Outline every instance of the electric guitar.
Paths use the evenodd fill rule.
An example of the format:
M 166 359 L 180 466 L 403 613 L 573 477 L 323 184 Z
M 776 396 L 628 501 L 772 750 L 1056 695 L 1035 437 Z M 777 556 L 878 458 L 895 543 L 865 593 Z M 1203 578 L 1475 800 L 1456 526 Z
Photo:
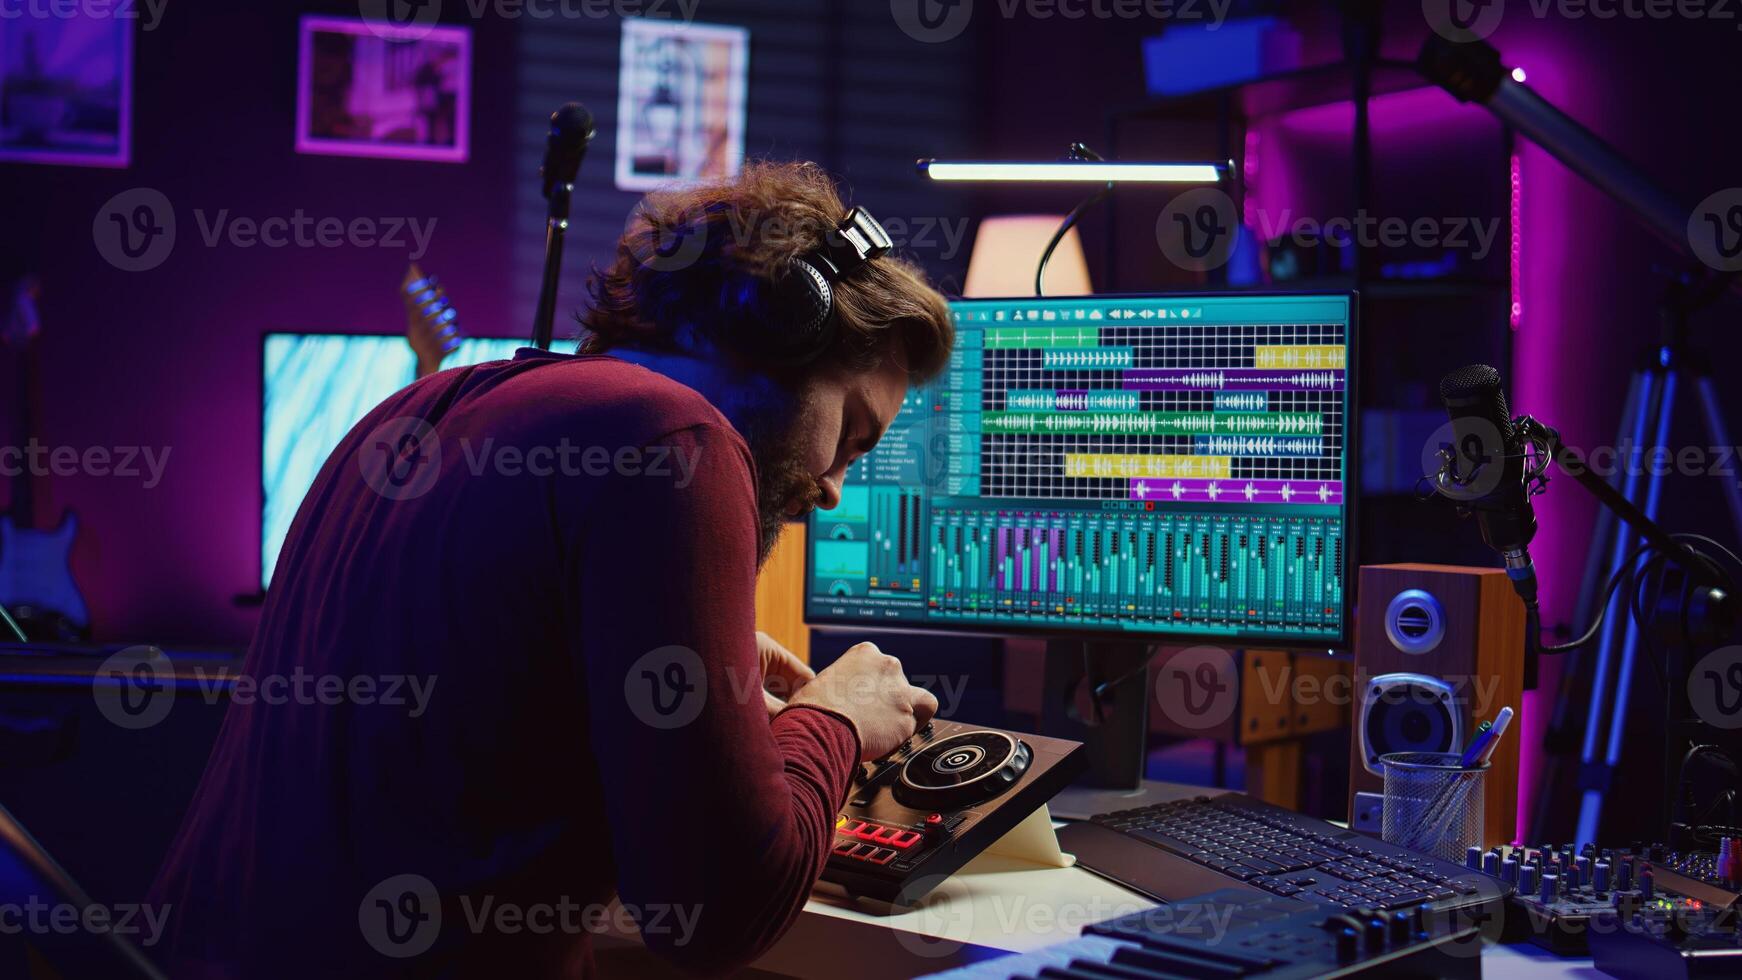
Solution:
M 462 337 L 456 311 L 437 278 L 425 275 L 415 262 L 409 266 L 400 288 L 407 320 L 406 337 L 417 358 L 416 377 L 421 378 L 440 369 L 441 362 L 460 345 Z
M 15 445 L 22 454 L 11 462 L 9 511 L 0 517 L 0 603 L 13 613 L 31 639 L 76 642 L 88 637 L 89 615 L 86 603 L 72 576 L 69 557 L 78 529 L 78 517 L 70 510 L 63 513 L 58 528 L 40 531 L 34 524 L 33 476 L 29 449 L 37 435 L 32 394 L 36 363 L 34 346 L 41 329 L 35 305 L 40 286 L 32 277 L 13 284 L 7 317 L 0 324 L 0 342 L 15 351 L 18 365 L 13 386 L 17 394 Z

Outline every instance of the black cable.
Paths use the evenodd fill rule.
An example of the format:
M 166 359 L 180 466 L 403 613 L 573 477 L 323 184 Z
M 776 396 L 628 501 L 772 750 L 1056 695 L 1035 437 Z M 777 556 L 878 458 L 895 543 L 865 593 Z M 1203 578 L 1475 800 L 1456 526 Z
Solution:
M 1109 689 L 1126 682 L 1147 670 L 1154 658 L 1155 648 L 1152 646 L 1147 648 L 1145 655 L 1139 666 L 1113 679 L 1105 681 L 1095 686 L 1092 690 L 1092 697 L 1096 704 L 1098 713 L 1101 696 Z M 1089 656 L 1085 647 L 1084 662 L 1086 671 L 1088 668 Z
M 1046 246 L 1040 258 L 1035 279 L 1035 297 L 1044 297 L 1043 277 L 1051 257 L 1064 236 L 1075 224 L 1084 212 L 1102 201 L 1111 193 L 1115 185 L 1109 181 L 1106 186 L 1083 200 L 1064 219 Z
M 1718 745 L 1706 743 L 1692 745 L 1683 756 L 1676 769 L 1676 786 L 1673 816 L 1679 816 L 1694 802 L 1690 799 L 1687 773 L 1689 765 L 1698 757 L 1709 753 L 1723 759 L 1733 770 L 1737 768 L 1735 761 Z
M 1636 560 L 1644 553 L 1653 550 L 1653 546 L 1648 542 L 1640 545 L 1628 556 L 1612 575 L 1604 590 L 1602 600 L 1598 606 L 1595 619 L 1586 632 L 1577 639 L 1565 644 L 1538 645 L 1538 652 L 1545 654 L 1559 654 L 1569 652 L 1587 644 L 1599 633 L 1605 620 L 1607 609 L 1614 594 L 1621 581 Z M 1531 611 L 1527 609 L 1527 620 Z
M 1103 690 L 1107 685 L 1100 685 L 1091 688 L 1089 697 L 1093 721 L 1095 726 L 1104 726 L 1106 722 L 1105 714 L 1101 698 Z M 1081 658 L 1082 667 L 1085 678 L 1092 678 L 1093 671 L 1088 643 L 1082 645 Z
M 1538 645 L 1538 652 L 1545 654 L 1558 654 L 1568 652 L 1583 646 L 1596 637 L 1603 625 L 1608 607 L 1619 584 L 1642 554 L 1655 551 L 1651 542 L 1643 542 L 1618 567 L 1607 583 L 1593 623 L 1579 638 L 1568 643 L 1555 645 Z M 1721 552 L 1742 571 L 1742 559 L 1733 551 L 1719 542 L 1704 535 L 1678 532 L 1668 536 L 1677 540 L 1701 542 Z M 1708 555 L 1690 548 L 1690 554 L 1716 572 L 1719 566 Z M 1651 563 L 1666 560 L 1668 556 L 1658 554 Z M 1533 611 L 1527 608 L 1527 622 Z
M 1738 557 L 1737 553 L 1717 540 L 1705 535 L 1689 532 L 1683 532 L 1672 535 L 1672 537 L 1699 542 L 1707 545 L 1720 552 L 1729 559 L 1738 570 L 1742 570 L 1742 557 Z
M 1719 806 L 1734 801 L 1734 790 L 1726 790 L 1721 793 L 1700 813 L 1693 818 L 1691 825 L 1697 828 L 1703 824 Z
M 1661 662 L 1663 655 L 1658 651 L 1649 631 L 1650 616 L 1647 609 L 1656 609 L 1661 599 L 1664 577 L 1666 573 L 1660 566 L 1665 557 L 1660 554 L 1654 554 L 1633 578 L 1629 585 L 1631 614 L 1643 648 L 1644 658 L 1652 668 L 1657 678 L 1660 690 L 1668 690 L 1667 665 Z M 1657 571 L 1657 586 L 1649 603 L 1643 602 L 1643 594 L 1652 581 L 1652 572 L 1655 567 Z

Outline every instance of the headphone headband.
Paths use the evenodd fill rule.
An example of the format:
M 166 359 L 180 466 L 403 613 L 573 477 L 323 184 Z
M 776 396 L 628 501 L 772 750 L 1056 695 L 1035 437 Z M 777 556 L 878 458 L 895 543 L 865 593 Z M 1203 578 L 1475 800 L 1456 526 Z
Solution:
M 837 227 L 825 237 L 823 245 L 808 257 L 833 280 L 848 274 L 872 260 L 893 250 L 892 240 L 881 224 L 865 209 L 855 206 Z

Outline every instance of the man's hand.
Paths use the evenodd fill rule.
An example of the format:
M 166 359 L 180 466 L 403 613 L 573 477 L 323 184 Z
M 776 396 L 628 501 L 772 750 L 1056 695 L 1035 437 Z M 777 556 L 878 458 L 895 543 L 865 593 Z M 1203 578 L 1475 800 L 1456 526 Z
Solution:
M 938 709 L 938 700 L 927 690 L 910 685 L 897 659 L 882 653 L 875 644 L 859 643 L 788 698 L 788 705 L 810 704 L 831 710 L 848 718 L 859 732 L 863 762 L 881 758 L 914 734 L 917 728 L 931 719 Z
M 764 697 L 770 719 L 787 705 L 786 699 L 817 676 L 815 671 L 766 633 L 758 631 L 756 637 L 763 681 Z

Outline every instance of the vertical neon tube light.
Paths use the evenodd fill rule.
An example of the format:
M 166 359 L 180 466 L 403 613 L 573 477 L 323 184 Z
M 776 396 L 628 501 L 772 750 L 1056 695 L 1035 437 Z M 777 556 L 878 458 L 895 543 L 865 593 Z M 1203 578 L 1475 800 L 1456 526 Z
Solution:
M 1526 691 L 1521 694 L 1518 722 L 1520 791 L 1517 796 L 1515 822 L 1516 844 L 1526 840 L 1534 802 L 1533 789 L 1539 785 L 1543 772 L 1542 750 L 1540 742 L 1526 736 L 1534 730 L 1526 724 L 1526 719 L 1537 711 L 1546 709 L 1538 691 Z M 1516 332 L 1521 328 L 1523 311 L 1522 294 L 1522 166 L 1520 154 L 1514 150 L 1509 159 L 1509 204 L 1510 226 L 1509 274 L 1509 327 Z
M 1249 127 L 1245 134 L 1242 167 L 1243 205 L 1243 222 L 1247 228 L 1255 228 L 1259 227 L 1256 213 L 1258 209 L 1256 189 L 1260 168 L 1259 160 L 1261 141 L 1259 130 L 1255 127 Z
M 1510 227 L 1509 276 L 1510 299 L 1509 323 L 1512 330 L 1518 330 L 1522 321 L 1522 290 L 1521 279 L 1522 231 L 1521 227 L 1522 207 L 1522 182 L 1520 157 L 1515 151 L 1510 157 L 1510 190 L 1509 205 Z

